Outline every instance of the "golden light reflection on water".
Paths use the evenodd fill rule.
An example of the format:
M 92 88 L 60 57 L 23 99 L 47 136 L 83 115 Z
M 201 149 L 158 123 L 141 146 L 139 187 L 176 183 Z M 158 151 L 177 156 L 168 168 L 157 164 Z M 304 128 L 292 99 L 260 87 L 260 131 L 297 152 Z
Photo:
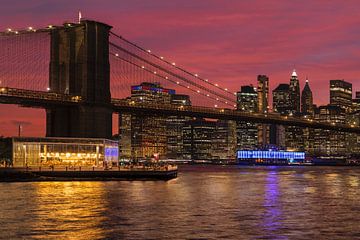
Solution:
M 316 239 L 356 239 L 360 230 L 359 202 L 360 198 L 360 168 L 337 168 L 323 167 L 319 168 L 261 167 L 247 168 L 229 167 L 225 168 L 213 167 L 189 166 L 187 171 L 179 171 L 179 178 L 166 182 L 161 181 L 81 182 L 45 182 L 0 184 L 0 230 L 0 239 L 167 239 Z
M 36 198 L 33 199 L 35 205 L 33 213 L 35 220 L 32 227 L 33 231 L 51 231 L 51 235 L 45 235 L 43 239 L 56 238 L 60 237 L 64 239 L 63 229 L 67 229 L 65 239 L 99 239 L 104 237 L 104 231 L 101 227 L 101 223 L 106 220 L 106 216 L 102 213 L 106 210 L 107 204 L 104 202 L 105 198 L 105 192 L 101 182 L 43 182 L 36 184 Z

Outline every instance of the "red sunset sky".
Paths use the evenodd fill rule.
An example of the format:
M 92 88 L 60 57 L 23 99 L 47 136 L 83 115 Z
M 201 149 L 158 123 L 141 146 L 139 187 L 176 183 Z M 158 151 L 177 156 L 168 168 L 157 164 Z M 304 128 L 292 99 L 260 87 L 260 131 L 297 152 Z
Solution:
M 256 84 L 256 75 L 261 74 L 269 75 L 271 91 L 281 82 L 288 82 L 293 68 L 296 67 L 302 88 L 308 75 L 316 104 L 327 104 L 329 96 L 329 79 L 344 79 L 353 83 L 354 92 L 360 89 L 360 65 L 360 20 L 359 15 L 360 1 L 354 0 L 341 1 L 321 0 L 279 0 L 275 1 L 265 0 L 171 0 L 120 0 L 104 1 L 83 0 L 79 1 L 43 0 L 2 0 L 0 10 L 0 32 L 9 27 L 16 29 L 23 29 L 29 26 L 40 28 L 51 24 L 58 25 L 66 21 L 76 21 L 78 10 L 81 10 L 84 17 L 101 21 L 113 26 L 113 31 L 140 45 L 168 58 L 184 68 L 200 74 L 204 77 L 218 82 L 234 91 L 238 90 L 244 84 Z M 22 123 L 24 129 L 23 134 L 29 136 L 43 136 L 45 132 L 45 111 L 21 108 L 11 105 L 0 105 L 0 135 L 12 136 L 17 134 L 17 124 Z

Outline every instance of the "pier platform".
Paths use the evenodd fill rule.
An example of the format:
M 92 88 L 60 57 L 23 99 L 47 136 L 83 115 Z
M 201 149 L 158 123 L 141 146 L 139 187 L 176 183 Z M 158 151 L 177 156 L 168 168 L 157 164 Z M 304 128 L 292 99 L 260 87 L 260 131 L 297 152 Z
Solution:
M 132 180 L 161 180 L 166 181 L 177 177 L 177 173 L 178 171 L 177 166 L 153 167 L 136 166 L 126 167 L 114 167 L 109 169 L 90 167 L 41 167 L 15 168 L 11 167 L 7 168 L 0 168 L 0 182 L 13 182 L 36 181 L 109 181 Z

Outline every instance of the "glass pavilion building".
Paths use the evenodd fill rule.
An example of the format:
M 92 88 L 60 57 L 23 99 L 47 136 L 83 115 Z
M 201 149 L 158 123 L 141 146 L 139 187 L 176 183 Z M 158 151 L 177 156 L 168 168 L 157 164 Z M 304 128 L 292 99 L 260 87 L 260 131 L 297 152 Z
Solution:
M 52 166 L 78 166 L 97 167 L 110 166 L 118 163 L 119 153 L 118 141 L 103 139 L 77 138 L 26 138 L 21 137 L 17 138 L 13 138 L 13 167 L 29 167 Z

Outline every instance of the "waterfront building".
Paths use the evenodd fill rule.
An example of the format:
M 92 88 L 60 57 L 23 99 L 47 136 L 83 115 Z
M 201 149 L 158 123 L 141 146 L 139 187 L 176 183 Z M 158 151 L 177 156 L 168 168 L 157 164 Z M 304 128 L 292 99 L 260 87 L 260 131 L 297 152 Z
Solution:
M 129 130 L 130 128 L 131 150 L 131 158 L 138 159 L 150 158 L 156 154 L 160 156 L 160 158 L 165 158 L 167 153 L 167 118 L 156 114 L 151 115 L 135 114 L 131 114 L 130 121 L 128 115 L 121 114 L 119 117 L 119 123 L 122 124 L 119 131 L 120 135 L 120 139 L 121 147 L 120 145 L 121 152 L 126 151 L 128 148 L 130 142 L 123 142 L 123 140 L 129 141 Z M 159 83 L 152 83 L 144 82 L 139 85 L 133 86 L 131 88 L 131 96 L 127 99 L 133 104 L 171 104 L 171 96 L 175 94 L 175 90 L 163 88 Z M 129 154 L 129 150 L 125 153 Z M 127 129 L 126 132 L 122 130 Z M 128 135 L 126 136 L 121 135 L 122 134 Z
M 344 109 L 347 113 L 352 111 L 352 84 L 343 80 L 330 80 L 330 104 L 335 106 L 339 106 L 339 107 Z
M 232 121 L 226 121 L 222 120 L 214 121 L 206 120 L 201 118 L 197 118 L 186 122 L 183 128 L 183 135 L 184 159 L 191 160 L 204 160 L 208 161 L 231 160 L 235 159 L 236 145 L 236 137 L 235 132 L 236 124 Z
M 212 150 L 213 148 L 212 143 L 213 135 L 216 130 L 216 121 L 209 121 L 204 119 L 198 118 L 199 119 L 194 119 L 186 122 L 183 128 L 183 133 L 184 159 L 193 160 L 212 160 Z
M 97 167 L 110 166 L 118 163 L 119 156 L 118 151 L 118 141 L 103 139 L 81 138 L 55 138 L 51 137 L 45 138 L 28 138 L 18 137 L 13 139 L 13 167 L 53 167 L 57 166 L 68 167 L 77 167 L 81 166 L 88 167 Z
M 297 74 L 295 69 L 294 69 L 290 79 L 289 92 L 289 97 L 291 109 L 291 111 L 293 114 L 301 112 L 300 111 L 300 86 Z
M 246 121 L 236 121 L 236 127 L 237 149 L 256 149 L 258 146 L 258 124 Z M 258 111 L 258 93 L 254 87 L 252 85 L 248 86 L 242 86 L 240 92 L 237 92 L 237 110 L 239 111 L 252 113 Z
M 216 123 L 216 128 L 212 138 L 212 160 L 222 160 L 231 161 L 235 160 L 236 146 L 237 139 L 236 138 L 236 124 L 234 121 L 218 120 Z
M 169 116 L 167 119 L 167 158 L 174 159 L 183 159 L 184 149 L 183 128 L 186 122 L 192 119 L 186 116 Z M 171 94 L 171 104 L 181 107 L 190 106 L 191 104 L 190 97 L 187 95 Z
M 246 164 L 269 165 L 283 165 L 294 164 L 304 162 L 305 158 L 305 153 L 303 152 L 288 151 L 278 150 L 265 150 L 267 151 L 259 150 L 242 150 L 237 152 L 237 159 L 239 164 Z
M 257 79 L 258 85 L 257 89 L 258 95 L 258 112 L 261 113 L 265 113 L 269 111 L 269 80 L 268 76 L 264 75 L 258 75 Z M 269 144 L 270 138 L 270 129 L 269 125 L 265 124 L 258 124 L 258 142 L 259 146 L 264 146 Z
M 304 115 L 308 115 L 312 116 L 314 113 L 313 95 L 309 85 L 309 80 L 307 79 L 303 90 L 301 96 L 301 111 Z
M 118 126 L 119 132 L 118 130 L 119 136 L 119 154 L 121 159 L 124 160 L 128 160 L 132 158 L 132 144 L 131 146 L 132 140 L 131 126 L 132 120 L 131 122 L 132 115 L 128 113 L 120 113 L 119 116 Z
M 314 129 L 313 143 L 311 145 L 310 149 L 310 153 L 315 156 L 321 156 L 325 158 L 344 158 L 348 155 L 346 149 L 346 133 L 333 131 L 331 130 Z M 339 106 L 331 105 L 327 105 L 325 106 L 319 106 L 315 111 L 314 120 L 322 123 L 345 124 L 346 120 L 345 114 L 345 110 Z

